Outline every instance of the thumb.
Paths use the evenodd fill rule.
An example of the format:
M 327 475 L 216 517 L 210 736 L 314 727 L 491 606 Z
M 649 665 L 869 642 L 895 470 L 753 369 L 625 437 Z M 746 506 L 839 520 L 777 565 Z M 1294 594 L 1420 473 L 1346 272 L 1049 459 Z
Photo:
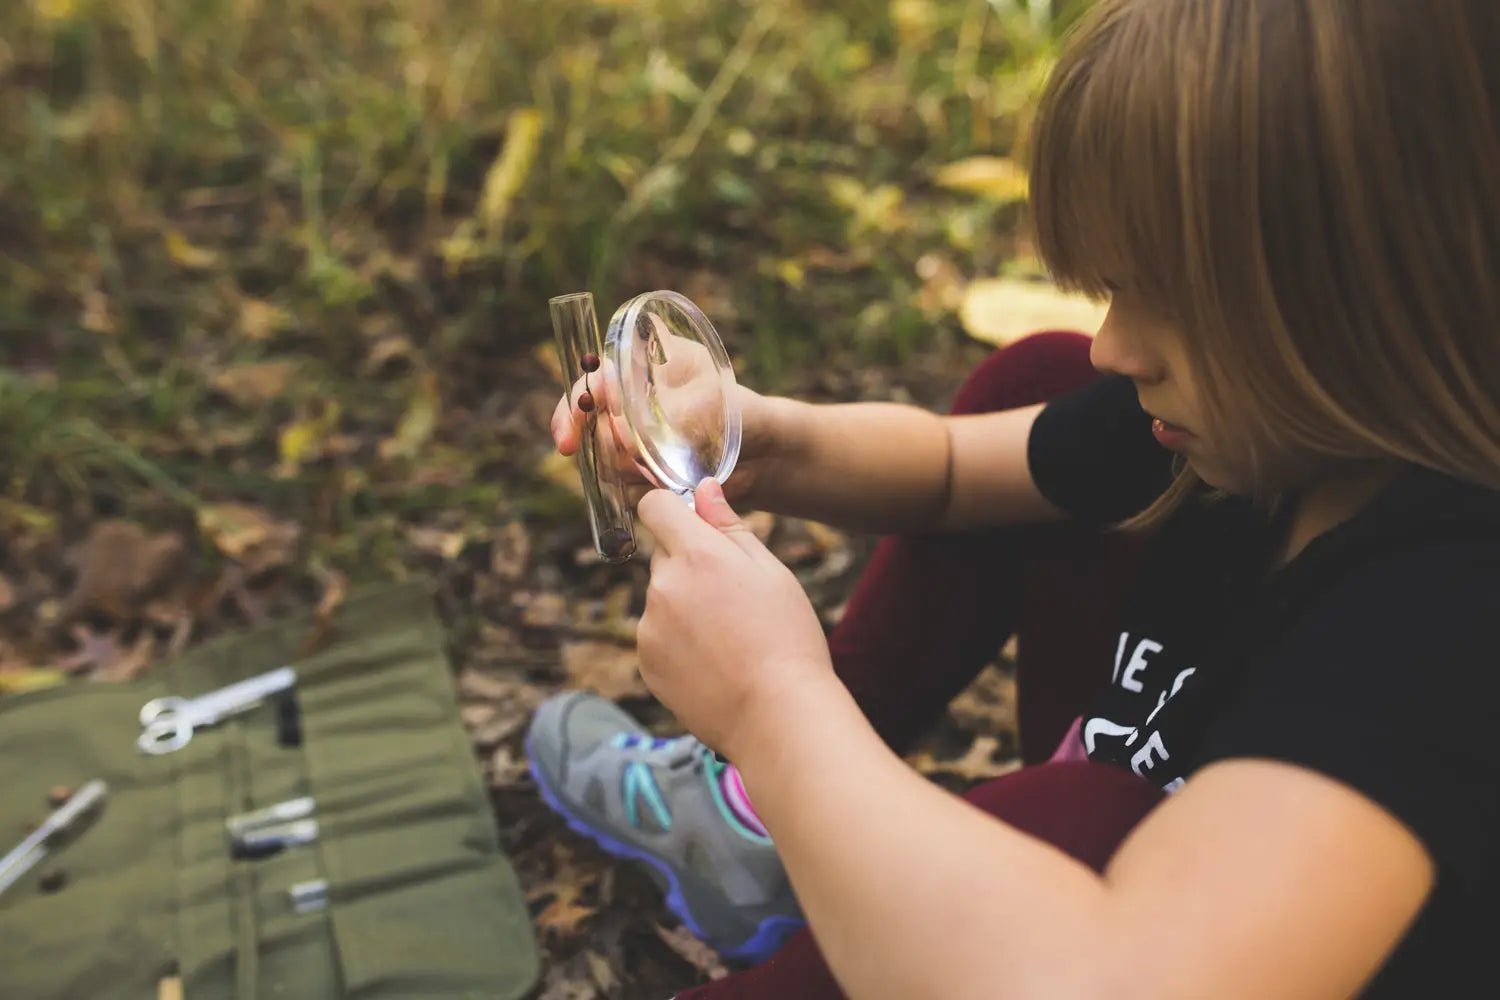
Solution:
M 701 518 L 727 536 L 748 552 L 760 548 L 760 542 L 729 504 L 721 485 L 715 478 L 705 478 L 694 492 L 694 506 Z

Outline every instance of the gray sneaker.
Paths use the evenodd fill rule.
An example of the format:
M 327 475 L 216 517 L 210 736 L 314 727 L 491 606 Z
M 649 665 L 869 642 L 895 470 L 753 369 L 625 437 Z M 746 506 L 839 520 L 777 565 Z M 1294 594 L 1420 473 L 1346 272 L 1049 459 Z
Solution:
M 585 692 L 571 692 L 550 698 L 537 709 L 526 739 L 530 769 L 546 802 L 573 828 L 616 856 L 645 862 L 667 894 L 667 904 L 689 929 L 729 958 L 757 962 L 769 957 L 804 921 L 772 841 L 748 828 L 733 815 L 720 792 L 718 776 L 726 765 L 696 738 L 657 739 L 610 701 Z

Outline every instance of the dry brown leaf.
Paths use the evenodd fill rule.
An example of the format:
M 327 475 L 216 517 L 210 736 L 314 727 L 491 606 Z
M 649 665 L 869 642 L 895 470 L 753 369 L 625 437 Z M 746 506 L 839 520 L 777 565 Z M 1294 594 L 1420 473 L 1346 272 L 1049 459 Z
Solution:
M 527 759 L 506 746 L 499 746 L 490 759 L 490 781 L 493 788 L 512 788 L 526 782 L 530 775 Z
M 257 299 L 244 299 L 240 305 L 239 328 L 242 336 L 247 340 L 254 342 L 262 342 L 270 339 L 277 332 L 290 326 L 292 321 L 286 312 L 273 304 Z
M 78 650 L 58 663 L 59 669 L 74 674 L 87 674 L 91 679 L 113 682 L 133 680 L 150 666 L 154 659 L 154 639 L 149 632 L 144 632 L 128 650 L 121 643 L 118 633 L 112 631 L 100 633 L 85 625 L 74 625 L 71 634 Z
M 753 511 L 743 515 L 743 520 L 747 526 L 762 544 L 768 544 L 775 529 L 776 521 L 775 515 L 766 511 Z
M 918 771 L 926 775 L 941 773 L 951 774 L 970 781 L 986 780 L 1012 772 L 1022 766 L 1018 758 L 1008 758 L 998 761 L 994 759 L 1000 748 L 999 740 L 990 736 L 977 736 L 963 757 L 953 761 L 938 761 L 929 751 L 919 751 L 906 759 Z
M 521 618 L 522 624 L 530 628 L 545 629 L 559 627 L 568 622 L 570 617 L 567 601 L 560 593 L 544 592 L 536 594 L 516 594 L 515 601 L 523 608 Z
M 973 682 L 949 703 L 948 712 L 959 728 L 973 733 L 1016 732 L 1016 684 L 1014 675 L 1001 672 L 996 666 L 990 665 L 980 672 Z
M 722 979 L 728 975 L 728 971 L 718 953 L 710 946 L 692 934 L 683 926 L 669 928 L 661 925 L 655 925 L 654 929 L 660 938 L 676 953 L 700 972 L 712 980 Z
M 590 950 L 583 953 L 588 967 L 591 980 L 602 991 L 607 994 L 619 989 L 621 984 L 610 961 L 595 951 Z
M 493 574 L 508 582 L 517 582 L 523 577 L 529 564 L 531 552 L 531 537 L 522 521 L 509 521 L 496 534 L 492 543 L 490 568 Z
M 0 613 L 3 613 L 11 609 L 15 603 L 15 592 L 13 586 L 3 574 L 0 574 Z
M 304 659 L 325 648 L 337 631 L 335 617 L 347 597 L 349 588 L 348 578 L 342 572 L 315 564 L 313 571 L 323 589 L 318 605 L 314 612 L 312 624 L 297 651 L 298 657 Z
M 566 938 L 576 936 L 582 923 L 597 912 L 597 908 L 580 905 L 581 888 L 573 882 L 556 881 L 550 888 L 555 895 L 551 902 L 534 918 L 537 928 Z
M 295 371 L 295 365 L 288 361 L 264 361 L 230 366 L 216 374 L 211 382 L 214 389 L 242 407 L 251 408 L 267 405 L 282 397 Z
M 199 527 L 221 553 L 241 564 L 251 577 L 284 566 L 292 561 L 302 529 L 294 523 L 278 521 L 262 507 L 238 502 L 204 505 L 198 512 Z
M 415 347 L 407 336 L 396 334 L 387 334 L 381 336 L 372 346 L 361 366 L 362 374 L 371 375 L 378 374 L 388 365 L 396 361 L 409 361 L 415 356 Z
M 649 693 L 639 675 L 639 659 L 634 649 L 612 643 L 593 641 L 564 641 L 561 646 L 562 664 L 573 686 L 592 691 L 611 700 L 648 697 Z
M 446 560 L 454 560 L 462 553 L 468 542 L 468 535 L 463 532 L 447 531 L 439 528 L 427 526 L 409 526 L 403 530 L 407 540 L 417 551 L 438 556 Z
M 67 624 L 93 612 L 99 612 L 120 621 L 132 620 L 138 617 L 147 603 L 161 592 L 178 573 L 186 553 L 186 546 L 180 537 L 172 533 L 152 535 L 139 525 L 122 520 L 108 520 L 97 523 L 81 545 L 70 553 L 69 560 L 77 570 L 77 579 L 61 610 L 60 623 Z

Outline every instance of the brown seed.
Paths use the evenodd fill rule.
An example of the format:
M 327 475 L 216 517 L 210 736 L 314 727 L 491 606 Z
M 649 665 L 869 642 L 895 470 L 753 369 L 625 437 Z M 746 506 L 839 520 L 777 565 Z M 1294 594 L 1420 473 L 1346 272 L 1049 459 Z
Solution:
M 55 807 L 59 807 L 66 803 L 73 795 L 74 790 L 68 786 L 64 785 L 52 786 L 48 793 L 48 802 Z
M 39 879 L 39 887 L 43 892 L 50 893 L 60 890 L 67 883 L 67 874 L 62 868 L 52 868 L 43 872 Z
M 592 413 L 595 409 L 595 402 L 591 392 L 585 391 L 579 395 L 577 402 L 578 408 L 585 413 Z
M 632 538 L 622 529 L 608 529 L 600 535 L 600 548 L 606 558 L 615 559 L 625 558 L 634 554 L 635 548 Z
M 597 354 L 591 352 L 583 355 L 581 362 L 582 369 L 586 372 L 592 372 L 597 371 L 600 366 L 600 360 Z

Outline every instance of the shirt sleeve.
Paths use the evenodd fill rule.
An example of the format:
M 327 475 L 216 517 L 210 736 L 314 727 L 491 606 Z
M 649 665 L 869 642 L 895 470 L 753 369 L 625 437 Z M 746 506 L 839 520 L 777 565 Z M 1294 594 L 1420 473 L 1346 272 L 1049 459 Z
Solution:
M 1500 619 L 1500 543 L 1433 543 L 1372 561 L 1329 591 L 1277 642 L 1253 660 L 1226 707 L 1206 733 L 1200 765 L 1227 758 L 1269 758 L 1310 768 L 1355 789 L 1401 821 L 1423 842 L 1440 867 L 1465 878 L 1489 878 L 1495 870 L 1500 832 L 1500 686 L 1494 662 L 1494 623 Z
M 1132 381 L 1126 376 L 1109 376 L 1050 401 L 1035 421 L 1028 440 L 1028 463 L 1034 482 L 1046 500 L 1079 521 L 1102 524 L 1123 520 L 1145 509 L 1172 483 L 1172 454 L 1157 443 L 1151 432 L 1151 418 L 1140 408 Z

